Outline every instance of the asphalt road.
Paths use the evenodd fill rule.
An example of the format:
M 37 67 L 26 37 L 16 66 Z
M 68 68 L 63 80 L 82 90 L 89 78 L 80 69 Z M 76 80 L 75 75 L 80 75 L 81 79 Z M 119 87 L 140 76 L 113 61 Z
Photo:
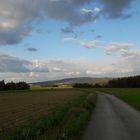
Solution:
M 97 104 L 93 112 L 91 119 L 88 124 L 84 134 L 83 135 L 82 140 L 140 140 L 140 112 L 137 111 L 122 101 L 115 97 L 111 95 L 100 93 L 98 95 L 98 99 Z

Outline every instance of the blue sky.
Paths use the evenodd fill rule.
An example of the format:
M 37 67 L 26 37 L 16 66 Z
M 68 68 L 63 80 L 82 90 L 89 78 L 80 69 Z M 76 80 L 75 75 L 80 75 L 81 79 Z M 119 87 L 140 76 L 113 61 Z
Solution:
M 33 0 L 1 0 L 0 11 L 0 79 L 3 79 L 7 81 L 19 81 L 23 80 L 28 82 L 32 82 L 48 80 L 60 79 L 68 77 L 116 77 L 134 75 L 138 75 L 140 72 L 140 44 L 139 39 L 140 33 L 139 29 L 140 21 L 140 11 L 139 9 L 140 1 L 136 0 L 82 0 L 39 0 L 41 1 Z

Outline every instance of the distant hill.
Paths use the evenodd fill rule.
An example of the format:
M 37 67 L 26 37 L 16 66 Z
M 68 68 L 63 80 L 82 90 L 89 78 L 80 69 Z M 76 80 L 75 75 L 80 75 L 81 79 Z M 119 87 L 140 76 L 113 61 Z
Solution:
M 85 77 L 82 77 L 78 78 L 70 78 L 58 80 L 49 81 L 45 81 L 41 82 L 31 83 L 33 85 L 37 85 L 46 86 L 44 85 L 48 86 L 46 85 L 62 84 L 67 84 L 82 83 L 93 83 L 91 84 L 100 83 L 104 83 L 108 82 L 111 78 L 95 78 Z

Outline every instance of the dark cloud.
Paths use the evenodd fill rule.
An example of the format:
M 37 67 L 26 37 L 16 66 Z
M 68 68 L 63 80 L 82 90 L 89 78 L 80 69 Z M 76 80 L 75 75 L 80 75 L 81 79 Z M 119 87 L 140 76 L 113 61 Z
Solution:
M 34 27 L 32 25 L 33 21 L 35 23 L 40 21 L 47 16 L 49 18 L 67 22 L 69 24 L 75 26 L 80 25 L 87 22 L 94 21 L 96 17 L 86 13 L 85 14 L 81 13 L 80 8 L 79 6 L 83 6 L 88 1 L 86 0 L 71 0 L 73 1 L 65 0 L 41 0 L 37 1 L 29 0 L 13 0 L 15 1 L 9 0 L 1 0 L 0 9 L 0 44 L 3 45 L 7 45 L 16 44 L 20 42 L 32 31 Z M 41 30 L 37 30 L 38 33 Z
M 16 44 L 22 41 L 32 30 L 32 28 L 31 23 L 35 20 L 41 19 L 40 18 L 39 14 L 39 10 L 38 3 L 36 2 L 32 2 L 32 0 L 14 0 L 16 1 L 8 0 L 1 0 L 0 9 L 0 45 L 7 45 Z
M 73 33 L 74 32 L 72 28 L 70 27 L 65 27 L 67 28 L 62 28 L 61 31 L 63 33 Z
M 50 34 L 54 31 L 52 29 L 48 29 L 47 28 L 46 33 Z
M 103 12 L 108 16 L 106 17 L 113 18 L 126 18 L 131 17 L 131 14 L 126 13 L 125 10 L 129 8 L 130 8 L 131 3 L 135 0 L 100 0 L 100 1 L 104 6 Z
M 75 38 L 78 38 L 77 32 L 76 34 L 75 32 L 73 37 Z
M 39 50 L 38 49 L 31 47 L 27 48 L 27 50 L 31 52 L 35 52 Z
M 94 38 L 99 39 L 103 38 L 103 36 L 102 35 L 98 35 Z
M 28 67 L 26 66 L 31 64 L 31 62 L 24 60 L 19 59 L 19 58 L 7 55 L 0 55 L 0 72 L 18 72 L 16 73 L 21 72 L 28 72 L 31 71 L 27 68 Z
M 86 23 L 96 21 L 94 20 L 98 19 L 101 14 L 107 14 L 109 18 L 118 18 L 122 17 L 124 18 L 128 18 L 132 16 L 131 14 L 127 14 L 124 12 L 130 5 L 133 0 L 100 0 L 101 4 L 103 5 L 104 9 L 100 11 L 99 7 L 98 9 L 97 7 L 95 11 L 92 9 L 84 9 L 85 5 L 90 3 L 90 2 L 94 3 L 96 1 L 86 0 L 35 0 L 37 1 L 29 0 L 1 0 L 0 7 L 0 45 L 7 45 L 16 44 L 22 41 L 25 37 L 29 35 L 30 33 L 34 28 L 33 23 L 39 24 L 40 21 L 43 21 L 46 17 L 50 19 L 53 19 L 61 21 L 68 23 L 68 25 L 73 27 L 78 26 L 79 26 Z
M 36 32 L 39 34 L 43 33 L 43 30 L 41 29 L 36 29 Z
M 77 26 L 82 24 L 85 23 L 92 21 L 94 21 L 96 17 L 97 19 L 97 14 L 91 16 L 91 13 L 82 13 L 80 10 L 80 8 L 83 8 L 84 5 L 83 4 L 88 2 L 84 0 L 81 1 L 79 0 L 78 1 L 74 0 L 70 1 L 68 0 L 64 0 L 52 1 L 48 0 L 47 2 L 46 0 L 45 8 L 47 16 L 52 19 L 55 19 L 67 22 L 71 25 L 73 26 Z M 80 5 L 81 7 L 79 7 Z
M 96 31 L 93 29 L 91 29 L 91 32 L 94 33 Z
M 0 29 L 0 45 L 10 45 L 17 44 L 23 40 L 28 34 L 29 36 L 30 29 L 28 28 L 24 28 L 20 27 L 22 28 L 17 27 L 16 29 Z
M 73 3 L 80 5 L 86 3 L 90 3 L 92 1 L 90 0 L 72 0 Z
M 47 65 L 42 62 L 35 62 L 35 63 L 30 61 L 21 59 L 17 57 L 12 56 L 3 54 L 0 54 L 0 72 L 3 73 L 8 72 L 17 73 L 21 73 L 36 72 L 49 72 Z
M 127 14 L 123 16 L 123 19 L 127 19 L 131 18 L 136 14 L 134 13 L 129 13 L 131 14 Z

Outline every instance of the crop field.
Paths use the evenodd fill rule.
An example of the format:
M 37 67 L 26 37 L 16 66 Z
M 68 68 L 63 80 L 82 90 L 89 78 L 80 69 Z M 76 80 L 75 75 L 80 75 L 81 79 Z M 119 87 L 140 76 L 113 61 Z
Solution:
M 38 85 L 34 86 L 30 86 L 32 87 L 29 89 L 34 90 L 45 90 L 58 89 L 69 89 L 73 87 L 70 85 L 62 84 L 64 85 L 58 85 L 60 86 L 56 85 L 57 86 L 54 85 L 50 86 L 52 85 L 48 86 L 36 86 Z
M 23 124 L 27 121 L 28 121 L 39 118 L 39 117 L 44 116 L 50 113 L 54 110 L 59 106 L 64 105 L 72 101 L 77 98 L 81 95 L 81 92 L 77 90 L 73 89 L 58 89 L 60 90 L 56 90 L 30 91 L 25 91 L 25 93 L 22 91 L 17 91 L 12 93 L 12 91 L 6 92 L 0 92 L 0 134 L 1 134 L 19 126 Z
M 118 97 L 126 102 L 135 108 L 140 111 L 140 88 L 105 88 L 103 89 L 99 89 L 101 90 L 114 95 Z

